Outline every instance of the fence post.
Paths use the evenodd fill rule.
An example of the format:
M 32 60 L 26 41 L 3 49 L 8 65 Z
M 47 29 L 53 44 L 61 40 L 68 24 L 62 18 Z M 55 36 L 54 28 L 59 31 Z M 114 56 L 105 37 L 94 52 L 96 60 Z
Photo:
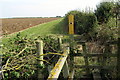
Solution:
M 106 62 L 109 58 L 105 56 L 109 54 L 110 54 L 111 50 L 110 52 L 110 44 L 108 43 L 106 44 L 105 45 L 105 51 L 103 57 L 102 66 L 106 66 Z
M 42 59 L 43 61 L 43 56 L 39 56 L 43 54 L 43 41 L 42 40 L 38 40 L 37 42 L 36 40 L 37 53 L 38 58 L 42 61 L 37 60 L 37 64 L 40 64 L 38 65 L 43 66 L 43 62 Z M 42 68 L 41 70 L 38 66 L 38 72 L 37 73 L 38 77 L 37 75 L 38 79 L 43 79 L 44 77 L 42 73 Z
M 83 45 L 82 43 L 83 48 L 83 52 L 85 56 L 84 57 L 86 69 L 86 73 L 89 74 L 90 72 L 89 67 L 88 69 L 89 62 L 88 61 L 88 57 L 86 56 L 87 52 L 86 48 L 86 44 L 85 41 Z
M 65 61 L 62 72 L 63 72 L 63 76 L 66 80 L 69 76 L 69 70 L 67 61 Z
M 73 80 L 74 76 L 74 55 L 73 57 L 74 53 L 73 49 L 74 47 L 74 36 L 72 35 L 70 35 L 70 68 L 69 79 L 67 80 Z
M 59 49 L 62 50 L 62 40 L 59 36 L 58 41 Z

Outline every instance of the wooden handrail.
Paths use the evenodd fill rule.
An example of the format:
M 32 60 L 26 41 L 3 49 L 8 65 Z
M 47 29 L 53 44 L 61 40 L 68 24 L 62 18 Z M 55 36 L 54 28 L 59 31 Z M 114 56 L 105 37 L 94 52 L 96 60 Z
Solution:
M 55 65 L 53 69 L 51 71 L 47 80 L 57 80 L 62 69 L 67 58 L 69 53 L 69 47 L 67 47 L 63 54 L 65 55 L 63 56 L 61 56 L 58 61 Z

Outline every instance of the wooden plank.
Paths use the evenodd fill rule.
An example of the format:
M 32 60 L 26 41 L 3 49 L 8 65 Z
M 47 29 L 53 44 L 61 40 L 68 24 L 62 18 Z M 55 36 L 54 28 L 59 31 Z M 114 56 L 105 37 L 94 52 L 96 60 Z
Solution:
M 83 57 L 81 56 L 93 57 L 103 57 L 101 56 L 110 57 L 117 57 L 117 54 L 111 54 L 113 53 L 108 54 L 100 53 L 95 53 L 87 54 L 79 53 L 75 53 L 74 56 L 77 56 L 75 57 L 79 56 Z
M 91 68 L 98 69 L 107 68 L 105 69 L 111 68 L 115 68 L 116 66 L 111 65 L 113 66 L 107 66 L 95 65 L 87 65 L 89 66 L 83 65 L 75 65 L 75 68 L 88 68 L 86 67 Z
M 49 75 L 47 80 L 57 80 L 62 69 L 67 58 L 69 53 L 69 47 L 64 48 L 66 49 L 63 54 L 65 55 L 63 56 L 61 56 L 57 63 L 56 63 L 54 68 L 52 69 L 50 74 Z

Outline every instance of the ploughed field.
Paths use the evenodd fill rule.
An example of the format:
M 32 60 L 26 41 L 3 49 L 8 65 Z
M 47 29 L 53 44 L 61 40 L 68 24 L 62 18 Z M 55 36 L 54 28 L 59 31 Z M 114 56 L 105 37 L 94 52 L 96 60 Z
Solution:
M 13 19 L 9 18 L 11 19 L 1 19 L 2 21 L 2 27 L 0 24 L 0 28 L 1 26 L 2 28 L 0 32 L 1 33 L 3 34 L 1 35 L 9 34 L 23 30 L 34 26 L 40 24 L 48 22 L 59 19 L 60 18 L 11 18 Z

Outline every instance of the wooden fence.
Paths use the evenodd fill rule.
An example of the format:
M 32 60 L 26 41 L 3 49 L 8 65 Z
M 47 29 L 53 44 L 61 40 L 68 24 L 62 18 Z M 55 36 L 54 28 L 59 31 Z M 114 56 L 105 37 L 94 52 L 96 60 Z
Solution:
M 96 69 L 105 69 L 103 68 L 108 69 L 114 67 L 116 67 L 117 71 L 117 78 L 115 79 L 119 79 L 120 77 L 120 64 L 119 66 L 120 62 L 120 39 L 117 40 L 119 41 L 113 42 L 108 42 L 106 45 L 106 49 L 104 54 L 102 53 L 95 53 L 89 54 L 86 49 L 86 42 L 80 42 L 76 43 L 82 45 L 83 49 L 83 53 L 74 53 L 71 48 L 74 46 L 71 46 L 71 44 L 74 44 L 72 43 L 71 42 L 69 46 L 65 46 L 62 54 L 61 57 L 60 57 L 55 65 L 52 70 L 51 69 L 47 80 L 56 80 L 58 79 L 61 72 L 63 73 L 63 77 L 67 79 L 72 80 L 74 77 L 74 68 L 85 68 L 86 72 L 86 74 L 92 73 L 90 71 L 91 68 Z M 88 58 L 91 57 L 95 57 L 102 58 L 101 61 L 102 61 L 100 65 L 89 65 L 89 63 Z M 106 59 L 110 58 L 111 57 L 116 57 L 117 59 L 117 66 L 110 66 L 106 65 Z M 85 65 L 75 65 L 74 62 L 74 57 L 77 57 L 75 56 L 83 57 L 84 59 Z M 43 53 L 43 43 L 42 41 L 38 41 L 37 43 L 38 55 L 44 54 Z M 118 52 L 116 54 L 112 54 L 109 49 L 110 49 L 109 46 L 112 45 L 117 45 L 118 47 Z M 99 74 L 99 76 L 93 73 L 94 80 L 98 79 L 96 78 L 101 78 Z M 61 38 L 57 40 L 59 40 L 60 48 L 61 50 L 61 46 L 62 42 L 61 39 Z M 67 59 L 71 59 L 68 61 L 70 61 L 68 65 Z M 40 63 L 39 61 L 39 64 L 43 64 L 42 60 Z M 42 75 L 38 75 L 38 78 L 42 78 L 40 76 Z M 41 59 L 43 59 L 43 56 L 41 56 Z M 39 72 L 38 74 L 40 74 Z M 99 63 L 99 60 L 98 61 Z

